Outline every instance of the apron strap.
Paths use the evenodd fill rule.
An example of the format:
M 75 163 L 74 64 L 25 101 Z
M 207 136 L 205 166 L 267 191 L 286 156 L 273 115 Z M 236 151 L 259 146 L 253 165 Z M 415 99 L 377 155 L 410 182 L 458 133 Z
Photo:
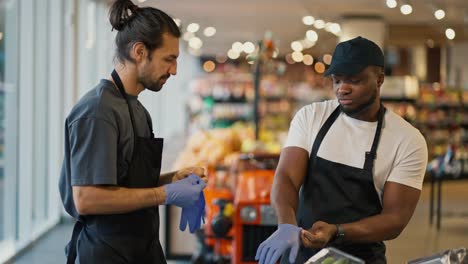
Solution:
M 75 225 L 74 226 L 71 239 L 67 247 L 68 250 L 67 255 L 67 264 L 74 264 L 77 256 L 76 244 L 77 244 L 78 237 L 82 230 L 84 226 L 80 221 L 76 221 Z
M 122 82 L 118 74 L 114 69 L 111 74 L 111 75 L 119 90 L 121 94 L 124 98 L 127 103 L 128 108 L 130 115 L 130 117 L 134 134 L 134 148 L 135 148 L 138 135 L 136 126 L 134 120 L 135 120 L 133 112 Z M 134 153 L 136 152 L 133 152 L 132 156 L 134 156 Z
M 334 122 L 337 119 L 341 112 L 341 108 L 338 104 L 338 107 L 333 111 L 319 131 L 314 142 L 311 152 L 310 157 L 313 157 L 314 163 L 315 163 L 317 153 L 323 139 Z
M 372 146 L 370 152 L 366 152 L 365 156 L 365 160 L 364 169 L 365 170 L 371 173 L 373 172 L 374 162 L 376 158 L 378 144 L 379 144 L 384 117 L 386 110 L 386 108 L 381 104 L 379 109 L 378 116 L 378 122 Z

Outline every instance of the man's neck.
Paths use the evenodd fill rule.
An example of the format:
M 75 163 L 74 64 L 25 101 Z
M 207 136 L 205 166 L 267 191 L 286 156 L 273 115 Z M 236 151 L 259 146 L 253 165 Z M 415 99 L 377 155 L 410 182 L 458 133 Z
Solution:
M 138 81 L 137 73 L 136 69 L 134 65 L 129 63 L 125 65 L 120 63 L 118 63 L 115 67 L 115 69 L 119 76 L 124 87 L 126 94 L 133 96 L 138 96 L 140 92 L 141 92 L 145 89 L 144 88 Z M 113 82 L 116 86 L 117 90 L 118 88 L 115 82 L 112 77 L 109 77 L 109 80 Z
M 376 122 L 378 119 L 378 115 L 380 108 L 380 100 L 376 100 L 373 104 L 364 109 L 358 113 L 352 114 L 347 114 L 351 117 L 360 120 L 368 122 Z

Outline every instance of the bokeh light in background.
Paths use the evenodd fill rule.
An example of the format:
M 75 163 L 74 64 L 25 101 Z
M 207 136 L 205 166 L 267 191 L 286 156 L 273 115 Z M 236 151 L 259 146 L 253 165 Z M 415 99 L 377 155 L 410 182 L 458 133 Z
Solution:
M 216 65 L 213 61 L 209 60 L 207 61 L 205 61 L 203 65 L 203 70 L 204 68 L 205 72 L 208 72 L 209 73 L 214 71 L 216 67 Z
M 325 71 L 325 65 L 321 62 L 317 62 L 314 66 L 315 71 L 320 74 L 323 74 Z

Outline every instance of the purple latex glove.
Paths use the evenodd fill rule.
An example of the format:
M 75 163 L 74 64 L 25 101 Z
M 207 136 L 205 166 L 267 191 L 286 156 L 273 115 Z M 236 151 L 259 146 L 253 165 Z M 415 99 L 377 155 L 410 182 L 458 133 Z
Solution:
M 202 191 L 195 207 L 186 207 L 182 208 L 182 212 L 180 221 L 180 225 L 179 227 L 181 231 L 185 231 L 187 224 L 189 225 L 189 230 L 192 234 L 193 233 L 201 228 L 201 222 L 202 220 L 204 224 L 205 206 L 205 201 L 204 194 Z
M 192 207 L 196 205 L 199 199 L 200 194 L 206 186 L 205 182 L 196 175 L 192 174 L 187 177 L 170 184 L 165 184 L 166 198 L 165 204 L 172 204 L 181 207 Z
M 293 264 L 297 256 L 300 244 L 300 233 L 302 229 L 297 226 L 289 224 L 280 224 L 277 229 L 268 239 L 261 243 L 256 253 L 255 260 L 259 260 L 259 264 L 273 264 L 277 262 L 281 255 L 283 255 L 286 250 L 291 249 L 289 256 L 289 262 Z
M 204 223 L 205 205 L 205 200 L 203 191 L 201 191 L 197 200 L 195 206 L 189 207 L 183 207 L 179 227 L 181 231 L 185 230 L 188 223 L 190 232 L 193 233 L 197 230 L 199 230 L 201 226 L 201 219 Z M 192 175 L 188 176 L 192 184 L 194 185 L 205 184 L 199 177 L 195 175 L 197 177 L 191 177 Z

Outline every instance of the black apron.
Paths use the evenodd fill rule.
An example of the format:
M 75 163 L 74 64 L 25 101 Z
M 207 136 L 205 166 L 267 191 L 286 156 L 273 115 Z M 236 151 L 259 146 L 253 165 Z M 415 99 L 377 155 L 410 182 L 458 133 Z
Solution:
M 148 208 L 124 214 L 104 215 L 88 215 L 76 222 L 71 240 L 67 246 L 67 264 L 73 264 L 78 255 L 78 262 L 84 264 L 130 263 L 155 264 L 162 264 L 166 263 L 163 251 L 159 241 L 159 217 L 158 206 Z M 118 186 L 130 188 L 150 188 L 157 187 L 160 175 L 163 144 L 163 138 L 154 138 L 151 122 L 147 121 L 151 132 L 151 138 L 138 137 L 133 112 L 122 83 L 115 69 L 112 73 L 112 77 L 120 92 L 127 102 L 134 134 L 134 145 L 131 162 L 129 166 L 127 175 L 118 179 Z
M 378 115 L 378 122 L 371 150 L 365 153 L 365 163 L 363 169 L 349 166 L 323 159 L 317 156 L 322 141 L 330 128 L 342 111 L 339 105 L 326 121 L 318 133 L 311 151 L 306 178 L 299 194 L 299 205 L 297 213 L 297 224 L 304 229 L 310 229 L 316 221 L 322 221 L 333 224 L 341 224 L 353 222 L 381 213 L 382 207 L 374 185 L 373 176 L 373 170 L 385 112 L 385 108 L 381 105 Z M 383 242 L 367 243 L 353 243 L 347 242 L 337 243 L 333 241 L 326 246 L 331 246 L 362 259 L 367 263 L 386 263 L 385 253 L 386 249 Z M 295 263 L 304 263 L 319 250 L 307 248 L 301 246 Z M 282 259 L 282 263 L 288 263 L 289 252 Z

